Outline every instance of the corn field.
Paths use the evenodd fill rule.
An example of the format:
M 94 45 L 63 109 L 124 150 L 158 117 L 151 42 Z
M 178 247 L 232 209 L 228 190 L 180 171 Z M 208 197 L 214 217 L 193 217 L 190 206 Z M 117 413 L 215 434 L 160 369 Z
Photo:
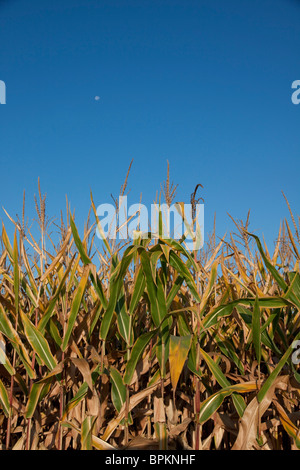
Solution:
M 128 240 L 122 244 L 108 239 L 100 241 L 95 235 L 99 221 L 92 195 L 90 211 L 82 234 L 67 203 L 66 215 L 57 226 L 60 241 L 53 242 L 46 213 L 46 200 L 39 186 L 39 193 L 35 200 L 39 236 L 35 238 L 25 222 L 24 211 L 21 218 L 13 219 L 8 213 L 9 223 L 14 225 L 14 236 L 10 236 L 2 222 L 0 265 L 0 449 L 33 450 L 185 449 L 190 450 L 273 450 L 300 449 L 300 375 L 296 345 L 300 337 L 299 216 L 296 220 L 288 203 L 289 217 L 282 222 L 272 251 L 254 234 L 249 232 L 249 221 L 233 221 L 237 231 L 218 239 L 214 230 L 201 250 L 191 252 L 186 249 L 184 236 L 181 240 L 163 237 Z M 175 195 L 176 187 L 170 185 L 169 175 L 162 192 L 168 203 Z M 123 195 L 128 179 L 120 189 Z M 192 198 L 195 203 L 196 189 Z

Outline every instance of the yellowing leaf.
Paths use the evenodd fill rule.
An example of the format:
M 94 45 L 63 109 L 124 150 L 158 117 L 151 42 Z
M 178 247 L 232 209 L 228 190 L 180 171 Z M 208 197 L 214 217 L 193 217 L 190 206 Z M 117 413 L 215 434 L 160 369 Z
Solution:
M 172 387 L 173 387 L 173 392 L 175 392 L 179 378 L 188 355 L 191 345 L 192 339 L 192 335 L 180 336 L 176 336 L 170 335 L 169 357 L 170 371 Z

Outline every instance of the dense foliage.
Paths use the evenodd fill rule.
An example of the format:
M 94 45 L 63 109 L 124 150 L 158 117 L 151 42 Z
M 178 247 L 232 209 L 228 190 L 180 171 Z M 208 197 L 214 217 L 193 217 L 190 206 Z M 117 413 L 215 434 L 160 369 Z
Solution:
M 216 242 L 216 234 L 212 234 L 202 250 L 189 253 L 183 240 L 140 238 L 119 247 L 115 240 L 100 242 L 95 236 L 97 214 L 92 198 L 91 213 L 96 217 L 93 226 L 88 222 L 80 238 L 72 213 L 67 209 L 67 224 L 61 219 L 59 244 L 51 243 L 45 212 L 45 199 L 40 190 L 36 203 L 41 240 L 35 240 L 23 220 L 15 220 L 15 236 L 10 241 L 3 223 L 2 228 L 0 262 L 0 337 L 3 347 L 0 351 L 0 449 L 108 449 L 113 448 L 176 449 L 281 449 L 300 448 L 299 423 L 300 419 L 297 341 L 300 337 L 299 231 L 291 212 L 293 231 L 285 219 L 271 255 L 263 243 L 248 231 L 248 223 L 236 222 L 237 234 L 232 233 Z

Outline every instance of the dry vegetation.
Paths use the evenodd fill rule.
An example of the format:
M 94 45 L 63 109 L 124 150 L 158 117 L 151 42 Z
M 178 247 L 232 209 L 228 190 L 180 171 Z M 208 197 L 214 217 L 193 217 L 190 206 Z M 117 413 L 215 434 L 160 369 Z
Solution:
M 299 222 L 290 211 L 292 222 L 284 221 L 272 253 L 248 228 L 249 222 L 235 222 L 237 231 L 219 240 L 213 232 L 203 250 L 191 254 L 185 249 L 184 240 L 139 239 L 120 246 L 113 241 L 100 242 L 95 236 L 97 217 L 92 196 L 90 216 L 95 216 L 95 223 L 86 222 L 83 237 L 79 236 L 72 214 L 67 206 L 67 223 L 61 216 L 59 245 L 52 244 L 46 212 L 46 201 L 39 187 L 39 194 L 35 200 L 41 239 L 35 240 L 25 222 L 24 209 L 21 219 L 15 220 L 15 236 L 10 241 L 3 223 L 2 228 L 0 262 L 0 338 L 6 345 L 6 353 L 0 349 L 0 449 L 7 449 L 180 449 L 300 449 L 299 425 L 300 419 L 299 397 L 300 377 L 293 344 L 300 336 Z M 168 204 L 175 198 L 176 187 L 170 183 L 169 176 L 161 189 Z M 191 196 L 193 204 L 197 201 L 198 184 Z M 120 193 L 126 191 L 128 173 Z

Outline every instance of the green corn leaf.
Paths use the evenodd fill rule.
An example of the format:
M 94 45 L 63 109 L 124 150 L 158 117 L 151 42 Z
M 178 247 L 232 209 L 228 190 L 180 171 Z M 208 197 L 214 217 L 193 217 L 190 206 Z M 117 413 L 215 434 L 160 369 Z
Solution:
M 212 373 L 215 378 L 221 387 L 226 388 L 231 386 L 231 384 L 225 376 L 217 364 L 213 360 L 204 350 L 200 348 L 201 354 Z M 241 396 L 233 393 L 232 397 L 235 407 L 238 412 L 239 416 L 242 417 L 244 412 L 246 408 L 246 404 Z
M 221 339 L 219 335 L 217 334 L 215 339 L 218 346 L 223 354 L 231 360 L 232 360 L 239 370 L 242 375 L 244 374 L 244 368 L 243 364 L 235 350 L 233 345 L 229 338 L 227 339 Z
M 140 336 L 136 341 L 132 349 L 130 358 L 126 366 L 124 378 L 124 384 L 130 385 L 133 376 L 136 368 L 136 366 L 144 351 L 147 346 L 152 338 L 158 333 L 158 329 L 155 329 Z
M 124 384 L 122 377 L 120 373 L 116 368 L 112 367 L 110 369 L 110 378 L 112 386 L 111 392 L 112 396 L 112 400 L 115 407 L 119 413 L 121 409 L 126 400 L 126 387 Z
M 110 286 L 109 301 L 101 323 L 100 330 L 100 339 L 105 340 L 109 331 L 116 305 L 118 299 L 123 285 L 123 281 L 125 274 L 137 248 L 138 247 L 132 246 L 134 247 L 128 247 L 124 254 L 123 258 L 119 264 L 116 267 L 113 272 L 110 279 Z
M 278 363 L 275 368 L 263 384 L 257 396 L 258 401 L 261 402 L 265 396 L 269 389 L 273 384 L 284 366 L 288 360 L 294 349 L 293 346 L 294 341 L 296 341 L 300 339 L 300 333 L 298 333 L 295 337 L 293 342 L 286 351 L 283 355 Z
M 289 272 L 288 275 L 290 281 L 290 285 L 283 297 L 290 300 L 292 302 L 300 309 L 300 276 L 298 272 Z
M 16 372 L 15 369 L 10 362 L 6 354 L 5 350 L 2 346 L 2 342 L 0 339 L 0 364 L 2 364 L 10 375 L 15 375 Z
M 109 302 L 108 303 L 107 309 L 104 314 L 102 320 L 100 328 L 100 339 L 105 340 L 109 331 L 112 320 L 113 315 L 115 310 L 118 297 L 119 297 L 121 288 L 122 288 L 123 282 L 122 278 L 117 278 L 115 281 L 111 281 Z
M 145 277 L 148 296 L 150 301 L 151 309 L 151 313 L 155 326 L 158 326 L 161 322 L 161 317 L 158 304 L 157 295 L 157 287 L 154 281 L 150 262 L 149 255 L 145 250 L 140 250 L 139 254 L 140 256 L 142 266 Z
M 63 340 L 62 349 L 64 351 L 67 349 L 69 342 L 76 320 L 83 298 L 88 279 L 90 270 L 89 266 L 86 266 L 83 274 L 79 284 L 76 290 L 73 300 L 70 313 L 68 320 L 66 332 Z
M 10 341 L 20 358 L 30 378 L 35 379 L 36 377 L 35 371 L 31 368 L 31 360 L 27 351 L 20 338 L 18 334 L 13 327 L 1 304 L 0 305 L 0 330 Z
M 122 290 L 123 292 L 116 305 L 117 321 L 118 329 L 127 346 L 132 346 L 131 319 L 127 312 L 126 306 L 126 302 L 125 298 L 124 287 Z
M 182 244 L 175 240 L 170 238 L 165 238 L 161 240 L 161 241 L 170 247 L 177 251 L 181 253 L 187 258 L 187 262 L 185 263 L 187 267 L 193 266 L 193 268 L 196 272 L 200 270 L 194 259 L 191 255 Z
M 55 342 L 59 349 L 62 345 L 62 339 L 60 335 L 59 330 L 56 324 L 51 317 L 50 320 L 47 326 L 47 330 Z
M 132 315 L 137 307 L 139 301 L 144 291 L 146 283 L 145 278 L 143 271 L 141 267 L 139 267 L 139 268 L 135 283 L 129 308 L 129 314 Z
M 77 392 L 74 397 L 70 400 L 67 403 L 63 412 L 62 420 L 65 420 L 68 413 L 80 403 L 87 395 L 89 390 L 89 386 L 87 382 L 84 382 L 79 388 Z M 91 376 L 94 385 L 99 376 L 99 371 L 100 367 L 99 366 L 92 372 Z
M 231 315 L 233 309 L 239 305 L 251 305 L 253 306 L 255 302 L 255 298 L 241 298 L 224 304 L 212 309 L 203 319 L 203 324 L 206 329 L 210 328 L 216 325 L 220 318 Z M 278 308 L 282 307 L 293 306 L 293 303 L 282 297 L 275 297 L 269 297 L 259 298 L 259 307 L 272 308 Z
M 21 311 L 20 312 L 22 321 L 27 339 L 33 349 L 39 357 L 42 362 L 47 366 L 49 370 L 53 370 L 57 363 L 51 352 L 48 342 L 40 332 L 32 323 L 26 315 Z
M 72 232 L 76 246 L 80 254 L 81 259 L 84 265 L 87 265 L 91 264 L 91 261 L 89 257 L 87 256 L 86 251 L 82 242 L 79 236 L 76 226 L 72 217 L 70 213 L 70 224 L 72 231 Z
M 226 397 L 230 396 L 233 392 L 240 393 L 249 393 L 255 391 L 257 388 L 256 382 L 249 382 L 245 383 L 232 385 L 221 390 L 215 393 L 206 399 L 202 404 L 200 408 L 199 419 L 199 423 L 203 423 L 207 421 L 218 409 L 221 405 Z
M 183 277 L 185 281 L 196 301 L 200 303 L 201 301 L 193 278 L 190 271 L 180 258 L 178 257 L 174 251 L 170 251 L 170 265 L 176 269 L 178 273 L 180 273 Z
M 10 415 L 10 410 L 9 399 L 8 394 L 2 381 L 0 379 L 0 404 L 6 417 L 9 417 Z
M 107 309 L 108 302 L 104 293 L 102 285 L 100 280 L 96 272 L 93 272 L 93 270 L 91 270 L 90 275 L 91 280 L 96 291 L 101 302 L 103 308 L 106 309 Z
M 85 381 L 79 388 L 77 392 L 73 398 L 69 401 L 68 402 L 64 410 L 62 420 L 66 419 L 67 414 L 74 408 L 85 398 L 87 394 L 89 389 L 88 385 Z
M 19 305 L 19 286 L 20 282 L 19 277 L 19 266 L 18 251 L 17 234 L 15 229 L 14 240 L 13 251 L 14 271 L 14 291 L 15 301 L 14 303 L 16 311 L 16 315 L 18 315 Z
M 39 401 L 42 390 L 45 384 L 43 383 L 34 383 L 31 388 L 31 389 L 27 403 L 26 408 L 26 418 L 32 418 L 36 409 L 37 405 Z
M 94 423 L 96 418 L 91 416 L 87 416 L 83 421 L 81 431 L 81 450 L 92 450 L 92 431 Z
M 178 293 L 184 281 L 184 280 L 183 276 L 179 275 L 178 275 L 173 283 L 169 293 L 168 293 L 166 302 L 167 308 L 168 309 L 169 309 L 174 299 Z
M 195 375 L 201 379 L 202 379 L 202 374 L 201 370 L 198 366 L 197 361 L 197 342 L 198 340 L 195 334 L 192 339 L 192 342 L 188 356 L 188 360 L 187 365 L 190 371 Z
M 212 311 L 205 316 L 203 320 L 203 325 L 205 329 L 208 329 L 214 326 L 218 323 L 219 319 L 230 315 L 235 307 L 236 306 L 238 305 L 239 301 L 240 300 L 236 300 L 227 304 L 219 306 L 216 308 L 212 309 Z

